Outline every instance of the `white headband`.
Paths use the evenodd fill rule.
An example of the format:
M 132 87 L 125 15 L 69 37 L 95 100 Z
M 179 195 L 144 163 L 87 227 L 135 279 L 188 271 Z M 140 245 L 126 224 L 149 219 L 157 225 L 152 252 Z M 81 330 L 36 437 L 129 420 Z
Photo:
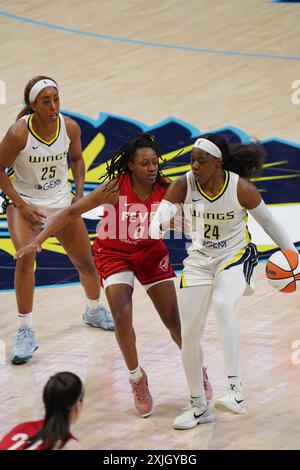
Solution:
M 198 138 L 194 144 L 193 147 L 195 147 L 203 150 L 215 157 L 222 160 L 222 153 L 218 147 L 213 143 L 207 139 L 202 138 Z
M 58 86 L 53 80 L 47 79 L 43 79 L 39 81 L 35 83 L 35 84 L 31 89 L 29 95 L 29 100 L 32 104 L 35 101 L 39 93 L 45 88 L 49 86 L 54 87 L 58 90 Z

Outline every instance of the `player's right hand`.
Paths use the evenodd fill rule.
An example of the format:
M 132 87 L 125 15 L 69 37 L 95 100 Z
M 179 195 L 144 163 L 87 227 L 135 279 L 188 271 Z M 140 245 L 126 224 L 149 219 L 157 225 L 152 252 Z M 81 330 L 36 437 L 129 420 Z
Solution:
M 25 204 L 19 208 L 21 215 L 25 218 L 26 222 L 35 227 L 41 225 L 46 217 L 33 206 L 29 204 Z
M 37 253 L 41 252 L 42 249 L 39 243 L 35 242 L 31 242 L 31 243 L 19 249 L 14 255 L 14 259 L 16 260 L 28 253 L 33 253 L 31 252 Z

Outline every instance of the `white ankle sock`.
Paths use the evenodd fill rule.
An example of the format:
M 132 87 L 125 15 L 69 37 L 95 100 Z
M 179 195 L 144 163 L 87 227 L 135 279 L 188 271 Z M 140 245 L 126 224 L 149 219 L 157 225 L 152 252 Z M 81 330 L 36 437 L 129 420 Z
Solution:
M 87 306 L 92 309 L 94 310 L 97 309 L 98 306 L 100 302 L 99 299 L 94 300 L 86 298 Z
M 207 401 L 205 397 L 205 396 L 192 397 L 192 395 L 190 398 L 192 406 L 199 407 L 203 406 L 207 406 Z
M 135 370 L 129 370 L 129 374 L 130 380 L 131 378 L 134 382 L 138 382 L 141 379 L 143 375 L 142 376 L 142 371 L 139 365 Z
M 21 320 L 21 326 L 25 326 L 32 327 L 32 312 L 26 314 L 22 314 L 18 313 L 18 316 Z

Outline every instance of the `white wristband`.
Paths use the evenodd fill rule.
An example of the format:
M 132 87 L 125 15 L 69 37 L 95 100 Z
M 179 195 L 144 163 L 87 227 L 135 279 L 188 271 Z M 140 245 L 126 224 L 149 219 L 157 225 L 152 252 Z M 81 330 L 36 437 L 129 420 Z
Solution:
M 160 204 L 150 224 L 149 229 L 149 237 L 156 239 L 162 238 L 163 232 L 161 228 L 162 224 L 169 222 L 175 215 L 177 211 L 177 206 L 174 204 L 164 199 L 163 199 Z

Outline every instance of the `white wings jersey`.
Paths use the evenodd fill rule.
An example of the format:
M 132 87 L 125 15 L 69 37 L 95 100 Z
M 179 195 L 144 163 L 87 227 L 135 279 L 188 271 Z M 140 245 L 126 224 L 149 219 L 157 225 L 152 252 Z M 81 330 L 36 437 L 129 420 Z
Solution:
M 237 197 L 237 185 L 239 177 L 237 174 L 226 171 L 224 184 L 219 194 L 212 198 L 206 195 L 194 177 L 191 170 L 186 174 L 187 184 L 187 192 L 183 207 L 185 217 L 188 224 L 188 231 L 193 244 L 189 247 L 188 252 L 196 250 L 206 254 L 211 257 L 222 256 L 233 251 L 238 251 L 246 247 L 250 242 L 251 238 L 247 226 L 248 215 L 246 209 L 241 206 Z
M 14 162 L 13 167 L 14 173 L 11 181 L 16 191 L 21 195 L 36 199 L 43 200 L 50 199 L 51 201 L 62 198 L 71 191 L 68 185 L 68 155 L 70 140 L 67 134 L 64 118 L 62 114 L 58 116 L 56 135 L 51 141 L 47 142 L 40 138 L 36 133 L 32 127 L 32 120 L 33 114 L 20 118 L 25 120 L 28 126 L 28 135 L 27 142 L 24 148 L 18 155 Z

